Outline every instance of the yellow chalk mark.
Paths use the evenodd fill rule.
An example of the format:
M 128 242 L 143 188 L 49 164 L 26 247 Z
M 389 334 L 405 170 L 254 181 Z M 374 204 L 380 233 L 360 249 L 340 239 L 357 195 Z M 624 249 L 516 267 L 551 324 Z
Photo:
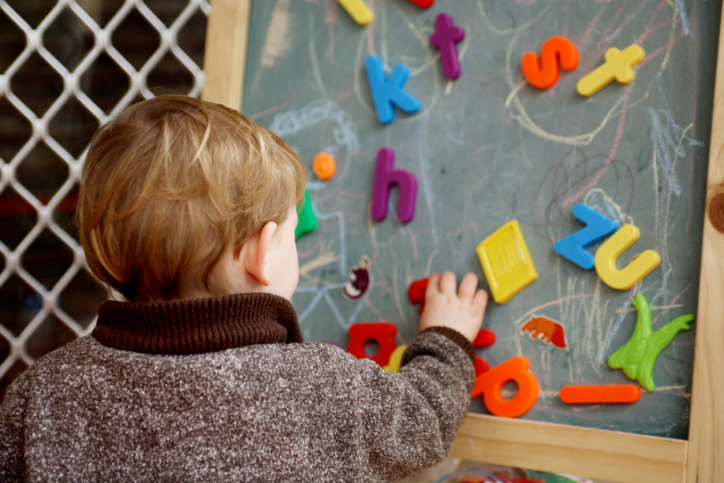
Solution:
M 310 272 L 316 269 L 337 261 L 341 258 L 333 252 L 322 253 L 323 249 L 324 248 L 320 247 L 320 255 L 316 258 L 300 266 L 299 275 L 310 283 L 304 284 L 300 284 L 300 287 L 307 286 L 319 286 L 330 285 L 332 284 L 317 278 L 310 275 Z
M 374 20 L 374 13 L 364 1 L 360 0 L 338 0 L 339 4 L 343 7 L 357 24 L 362 25 L 367 25 Z
M 300 266 L 299 271 L 300 275 L 307 276 L 309 272 L 313 270 L 337 261 L 341 258 L 333 252 L 327 252 L 308 262 Z
M 368 203 L 367 212 L 367 227 L 370 234 L 372 246 L 373 246 L 373 253 L 377 253 L 379 246 L 378 241 L 376 237 L 376 225 L 372 223 L 371 212 L 371 203 Z
M 314 41 L 315 37 L 312 35 L 310 35 L 309 46 L 312 69 L 315 80 L 319 88 L 322 97 L 327 97 L 326 89 L 323 81 L 323 77 L 320 69 L 318 60 Z M 314 15 L 310 15 L 310 32 L 314 32 Z
M 294 29 L 293 20 L 293 16 L 289 11 L 291 0 L 279 0 L 272 11 L 270 22 L 265 37 L 264 43 L 261 51 L 260 64 L 264 67 L 273 68 L 278 60 L 285 56 L 292 46 Z
M 404 324 L 407 325 L 408 323 L 403 310 L 400 297 L 400 290 L 398 290 L 398 279 L 397 264 L 393 264 L 393 293 L 394 291 L 396 305 L 401 318 Z
M 437 254 L 439 250 L 439 246 L 436 246 L 435 250 L 432 253 L 428 258 L 425 272 L 425 276 L 428 278 L 431 272 L 431 266 L 434 258 Z
M 605 62 L 581 79 L 577 85 L 577 92 L 582 96 L 590 97 L 615 80 L 624 84 L 629 84 L 635 77 L 632 68 L 643 60 L 645 56 L 645 52 L 643 48 L 637 45 L 633 44 L 622 51 L 616 48 L 609 48 L 605 54 Z
M 670 304 L 672 305 L 654 306 L 649 307 L 652 311 L 657 310 L 669 310 L 675 308 L 683 307 L 683 304 Z M 625 309 L 616 309 L 615 312 L 620 313 L 637 312 L 637 309 L 632 306 Z
M 657 154 L 654 148 L 652 159 L 652 168 L 654 176 L 653 190 L 654 194 L 655 201 L 654 206 L 654 211 L 655 215 L 658 215 L 659 211 L 659 195 L 658 191 L 659 181 L 658 177 Z M 659 221 L 659 217 L 655 216 L 655 224 L 654 239 L 658 239 Z
M 495 27 L 495 26 L 490 20 L 485 12 L 482 0 L 477 0 L 477 4 L 479 12 L 487 29 L 488 29 L 496 35 L 505 35 L 519 31 L 525 30 L 530 26 L 537 22 L 553 5 L 553 2 L 548 2 L 540 12 L 527 22 L 510 29 L 505 29 L 501 30 Z

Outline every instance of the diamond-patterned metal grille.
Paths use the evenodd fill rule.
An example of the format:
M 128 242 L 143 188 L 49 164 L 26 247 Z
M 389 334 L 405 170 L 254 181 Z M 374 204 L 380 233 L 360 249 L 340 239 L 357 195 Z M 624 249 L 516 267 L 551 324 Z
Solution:
M 138 99 L 154 97 L 154 92 L 181 92 L 198 98 L 205 78 L 201 69 L 206 20 L 210 8 L 207 0 L 58 0 L 54 5 L 47 0 L 0 0 L 0 181 L 0 399 L 9 383 L 26 367 L 50 351 L 93 330 L 96 305 L 107 296 L 88 271 L 73 222 L 79 179 L 91 135 L 112 116 Z

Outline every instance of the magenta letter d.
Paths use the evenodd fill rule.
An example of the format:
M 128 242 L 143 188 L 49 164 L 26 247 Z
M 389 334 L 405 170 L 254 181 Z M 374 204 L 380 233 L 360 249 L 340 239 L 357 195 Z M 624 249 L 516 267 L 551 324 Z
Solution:
M 399 188 L 397 215 L 399 220 L 404 223 L 411 221 L 414 216 L 417 188 L 417 179 L 412 173 L 400 169 L 394 170 L 394 150 L 387 148 L 381 148 L 378 152 L 376 165 L 371 207 L 371 217 L 375 220 L 383 220 L 386 216 L 391 185 L 397 184 Z

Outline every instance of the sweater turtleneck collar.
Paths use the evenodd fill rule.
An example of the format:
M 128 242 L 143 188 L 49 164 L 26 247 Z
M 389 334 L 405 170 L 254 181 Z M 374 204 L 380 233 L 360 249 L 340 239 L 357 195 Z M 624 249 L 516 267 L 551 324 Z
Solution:
M 262 293 L 247 293 L 200 299 L 149 303 L 108 301 L 99 305 L 97 325 L 91 334 L 102 344 L 116 349 L 156 354 L 181 355 L 217 351 L 254 344 L 303 342 L 295 310 L 289 301 L 277 295 Z

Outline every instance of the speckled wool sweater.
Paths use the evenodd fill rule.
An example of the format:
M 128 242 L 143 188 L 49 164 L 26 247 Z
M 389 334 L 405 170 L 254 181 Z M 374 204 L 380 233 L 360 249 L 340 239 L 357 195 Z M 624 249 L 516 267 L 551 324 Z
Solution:
M 439 461 L 446 455 L 469 404 L 474 378 L 472 345 L 450 328 L 424 331 L 407 346 L 399 373 L 386 373 L 370 360 L 358 360 L 330 343 L 303 343 L 293 306 L 283 298 L 266 294 L 246 294 L 199 300 L 146 304 L 108 301 L 100 306 L 98 324 L 92 335 L 81 338 L 47 355 L 19 376 L 6 393 L 0 414 L 0 481 L 206 482 L 225 481 L 292 482 L 393 481 Z

